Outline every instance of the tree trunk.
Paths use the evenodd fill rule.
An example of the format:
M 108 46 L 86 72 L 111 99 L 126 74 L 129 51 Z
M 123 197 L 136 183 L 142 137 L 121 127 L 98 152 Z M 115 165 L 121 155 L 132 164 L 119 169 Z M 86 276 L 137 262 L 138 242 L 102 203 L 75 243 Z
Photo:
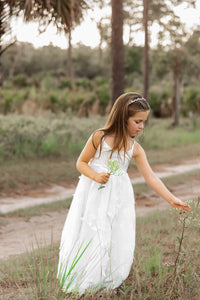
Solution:
M 149 4 L 149 0 L 143 0 L 143 23 L 145 35 L 145 39 L 143 59 L 143 76 L 144 80 L 143 85 L 143 94 L 144 98 L 148 100 L 149 98 L 149 42 L 148 23 L 148 16 Z
M 97 27 L 99 31 L 100 37 L 100 39 L 98 49 L 98 58 L 99 64 L 101 67 L 102 63 L 103 52 L 102 50 L 103 36 L 102 21 L 102 17 L 98 23 L 97 22 Z
M 172 126 L 174 127 L 179 125 L 180 106 L 181 92 L 181 83 L 179 71 L 179 62 L 177 57 L 174 58 L 173 69 L 173 76 L 174 80 L 173 91 L 173 96 L 172 100 L 173 108 L 173 121 Z
M 72 78 L 72 51 L 71 36 L 71 29 L 69 29 L 67 33 L 68 35 L 68 43 L 67 58 L 67 76 L 68 78 Z
M 13 63 L 11 67 L 10 66 L 9 74 L 9 78 L 12 78 L 14 75 L 16 68 L 17 65 L 20 57 L 21 51 L 21 47 L 17 47 L 16 53 L 15 54 Z
M 0 3 L 0 87 L 2 86 L 3 82 L 2 66 L 1 60 L 2 58 L 2 40 L 3 30 L 2 17 L 3 19 L 2 13 L 3 7 L 3 3 Z
M 123 0 L 113 0 L 111 1 L 112 7 L 112 16 L 111 25 L 112 29 L 111 44 L 111 99 L 113 105 L 115 101 L 124 91 L 124 56 L 123 33 Z
M 0 53 L 0 88 L 3 84 L 3 79 L 2 66 L 1 60 L 2 58 Z M 2 47 L 0 42 L 0 44 L 0 51 L 1 53 L 1 49 Z

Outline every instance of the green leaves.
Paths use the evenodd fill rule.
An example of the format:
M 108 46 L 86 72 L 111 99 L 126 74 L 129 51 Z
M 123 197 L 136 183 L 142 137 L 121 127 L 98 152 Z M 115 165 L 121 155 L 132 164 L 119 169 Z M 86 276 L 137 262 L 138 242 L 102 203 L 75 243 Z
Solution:
M 122 173 L 124 173 L 122 169 L 121 170 L 117 160 L 109 160 L 107 161 L 108 173 L 111 175 L 120 176 L 124 174 Z

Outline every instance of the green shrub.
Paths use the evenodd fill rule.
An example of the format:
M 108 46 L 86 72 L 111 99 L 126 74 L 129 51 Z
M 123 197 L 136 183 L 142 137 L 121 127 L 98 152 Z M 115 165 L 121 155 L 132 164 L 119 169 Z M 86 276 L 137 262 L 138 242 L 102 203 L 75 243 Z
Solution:
M 60 81 L 59 86 L 61 89 L 66 88 L 72 89 L 72 85 L 71 80 L 64 78 L 63 77 Z
M 67 98 L 68 106 L 71 108 L 72 112 L 78 112 L 76 111 L 80 108 L 81 102 L 82 104 L 84 100 L 84 96 L 83 93 L 79 92 L 75 93 L 69 93 L 67 94 Z
M 102 117 L 95 116 L 95 118 L 90 118 L 90 119 L 70 117 L 63 114 L 57 118 L 52 115 L 45 117 L 36 117 L 17 115 L 0 116 L 0 155 L 1 159 L 6 158 L 10 159 L 15 157 L 24 158 L 56 156 L 70 156 L 80 153 L 87 139 L 94 130 L 103 126 L 104 120 Z
M 151 91 L 150 94 L 150 102 L 151 108 L 153 112 L 153 115 L 157 117 L 160 117 L 161 104 L 161 100 L 157 92 L 156 94 L 156 91 Z
M 154 86 L 150 89 L 149 96 L 150 105 L 154 116 L 157 117 L 167 117 L 171 116 L 172 109 L 171 104 L 171 91 L 169 87 L 170 86 L 163 86 L 163 84 L 160 85 L 162 86 Z
M 28 80 L 26 75 L 25 74 L 22 74 L 18 75 L 14 77 L 13 77 L 12 81 L 15 86 L 20 87 L 26 87 L 28 84 Z
M 81 87 L 85 89 L 91 89 L 92 87 L 91 81 L 87 79 L 82 79 L 75 81 L 75 85 L 78 87 Z
M 95 78 L 94 81 L 95 85 L 97 85 L 98 86 L 107 84 L 108 85 L 109 84 L 109 80 L 107 78 L 100 76 L 99 76 Z
M 196 86 L 190 86 L 185 88 L 184 88 L 183 92 L 182 103 L 182 113 L 187 117 L 189 112 L 196 113 L 200 114 L 200 87 Z
M 99 87 L 99 89 L 98 87 L 96 91 L 97 97 L 100 101 L 100 105 L 104 107 L 108 104 L 110 97 L 109 93 L 109 89 L 107 85 L 103 85 Z
M 41 142 L 41 155 L 44 156 L 48 156 L 53 154 L 57 154 L 59 152 L 57 139 L 56 136 L 52 135 L 48 136 Z
M 58 95 L 54 94 L 56 93 L 52 93 L 49 95 L 49 99 L 48 99 L 50 103 L 54 104 L 58 102 Z
M 43 75 L 40 73 L 37 74 L 31 77 L 30 82 L 31 86 L 33 86 L 37 88 L 40 88 L 41 87 Z
M 58 86 L 57 80 L 52 77 L 49 75 L 48 75 L 44 77 L 43 82 L 43 88 L 46 90 L 51 90 L 57 88 Z

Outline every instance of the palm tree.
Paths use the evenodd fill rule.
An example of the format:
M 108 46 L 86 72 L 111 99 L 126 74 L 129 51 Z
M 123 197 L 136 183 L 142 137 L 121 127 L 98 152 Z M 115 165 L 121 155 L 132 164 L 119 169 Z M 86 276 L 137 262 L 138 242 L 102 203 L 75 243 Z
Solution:
M 9 23 L 8 20 L 11 16 L 18 16 L 23 11 L 24 20 L 27 22 L 32 21 L 39 21 L 39 27 L 43 26 L 45 29 L 51 22 L 56 26 L 58 30 L 63 30 L 68 33 L 74 25 L 80 22 L 82 15 L 82 10 L 88 7 L 85 0 L 28 0 L 24 1 L 20 0 L 2 0 L 0 3 L 0 56 L 5 50 L 2 49 L 2 36 L 7 32 Z
M 63 26 L 70 29 L 72 25 L 79 22 L 82 16 L 82 10 L 87 7 L 85 0 L 28 0 L 24 1 L 20 0 L 2 0 L 1 4 L 3 8 L 8 8 L 11 15 L 18 15 L 22 10 L 23 12 L 25 21 L 29 22 L 33 20 L 44 22 L 42 23 L 48 25 L 51 23 L 55 24 L 59 29 Z

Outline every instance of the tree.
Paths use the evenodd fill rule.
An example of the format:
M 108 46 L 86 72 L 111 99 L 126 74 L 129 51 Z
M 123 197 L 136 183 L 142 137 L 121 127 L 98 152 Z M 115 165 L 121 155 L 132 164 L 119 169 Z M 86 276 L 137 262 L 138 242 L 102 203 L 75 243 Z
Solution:
M 143 90 L 144 98 L 148 100 L 149 98 L 149 28 L 148 24 L 149 20 L 149 0 L 143 0 L 143 23 L 145 35 L 144 48 L 143 68 L 144 83 Z
M 87 7 L 85 0 L 59 0 L 55 1 L 37 0 L 28 0 L 24 1 L 18 0 L 15 1 L 11 0 L 4 0 L 0 2 L 0 29 L 1 37 L 0 54 L 2 54 L 2 34 L 6 33 L 8 29 L 8 17 L 14 16 L 18 16 L 22 12 L 26 22 L 33 21 L 39 21 L 39 29 L 43 28 L 43 32 L 50 23 L 54 24 L 58 30 L 63 30 L 67 32 L 74 26 L 72 25 L 79 23 L 82 17 L 82 10 Z M 6 14 L 6 18 L 3 16 Z
M 126 0 L 125 3 L 126 17 L 125 21 L 128 25 L 130 34 L 129 43 L 135 39 L 131 35 L 134 35 L 134 31 L 144 30 L 144 39 L 143 62 L 143 93 L 145 98 L 148 99 L 149 97 L 149 77 L 150 71 L 149 67 L 150 63 L 149 53 L 150 45 L 149 47 L 150 39 L 151 27 L 154 22 L 162 23 L 162 18 L 169 14 L 172 14 L 172 10 L 169 7 L 165 1 L 159 0 L 138 0 L 134 1 Z
M 98 49 L 99 51 L 99 64 L 102 65 L 103 57 L 103 53 L 102 46 L 104 41 L 106 41 L 107 44 L 109 39 L 110 40 L 111 35 L 110 32 L 110 16 L 111 15 L 107 16 L 107 13 L 104 12 L 104 8 L 106 8 L 110 7 L 110 0 L 97 0 L 96 3 L 97 6 L 101 13 L 101 14 L 97 20 L 96 16 L 95 18 L 91 18 L 96 22 L 97 27 L 100 37 Z M 109 43 L 110 45 L 110 42 Z
M 72 45 L 71 40 L 72 38 L 71 33 L 71 29 L 69 29 L 68 32 L 66 30 L 66 34 L 68 37 L 68 43 L 67 58 L 67 76 L 68 78 L 72 78 Z
M 164 46 L 169 48 L 168 52 L 169 54 L 169 62 L 173 76 L 173 84 L 172 99 L 173 117 L 172 126 L 174 127 L 179 125 L 180 109 L 180 100 L 182 96 L 183 77 L 185 69 L 187 62 L 187 52 L 184 46 L 187 36 L 184 26 L 180 21 L 179 17 L 171 17 L 168 21 L 166 25 L 165 31 L 160 34 L 160 42 L 166 41 L 166 37 L 168 34 L 168 45 Z
M 111 3 L 112 11 L 111 26 L 112 30 L 111 39 L 111 101 L 113 105 L 115 101 L 124 91 L 124 56 L 123 33 L 123 0 L 112 0 Z
M 200 48 L 200 24 L 193 32 L 186 42 L 185 44 L 185 48 L 187 49 L 188 62 L 187 67 L 187 76 L 189 80 L 193 83 L 196 81 L 198 82 L 200 79 L 200 64 L 199 66 L 200 54 L 199 50 Z
M 170 38 L 170 48 L 171 64 L 173 75 L 173 92 L 172 96 L 173 114 L 173 119 L 172 126 L 179 126 L 180 106 L 180 101 L 182 94 L 183 76 L 187 62 L 187 52 L 185 46 L 184 48 L 187 37 L 187 34 L 185 30 L 184 24 L 181 23 L 179 17 L 170 15 L 172 16 L 165 25 L 164 23 L 164 31 L 159 35 L 162 41 L 166 38 L 166 34 L 168 34 Z M 187 3 L 188 7 L 191 6 L 195 7 L 195 2 L 197 1 L 192 0 L 188 1 L 178 0 L 171 0 L 171 4 L 176 6 L 182 3 Z
M 0 1 L 0 86 L 2 85 L 3 81 L 2 66 L 1 57 L 4 52 L 16 42 L 16 39 L 13 40 L 8 43 L 3 47 L 3 39 L 5 35 L 10 33 L 11 29 L 9 20 L 10 18 L 10 12 L 8 6 L 6 5 L 6 1 Z

